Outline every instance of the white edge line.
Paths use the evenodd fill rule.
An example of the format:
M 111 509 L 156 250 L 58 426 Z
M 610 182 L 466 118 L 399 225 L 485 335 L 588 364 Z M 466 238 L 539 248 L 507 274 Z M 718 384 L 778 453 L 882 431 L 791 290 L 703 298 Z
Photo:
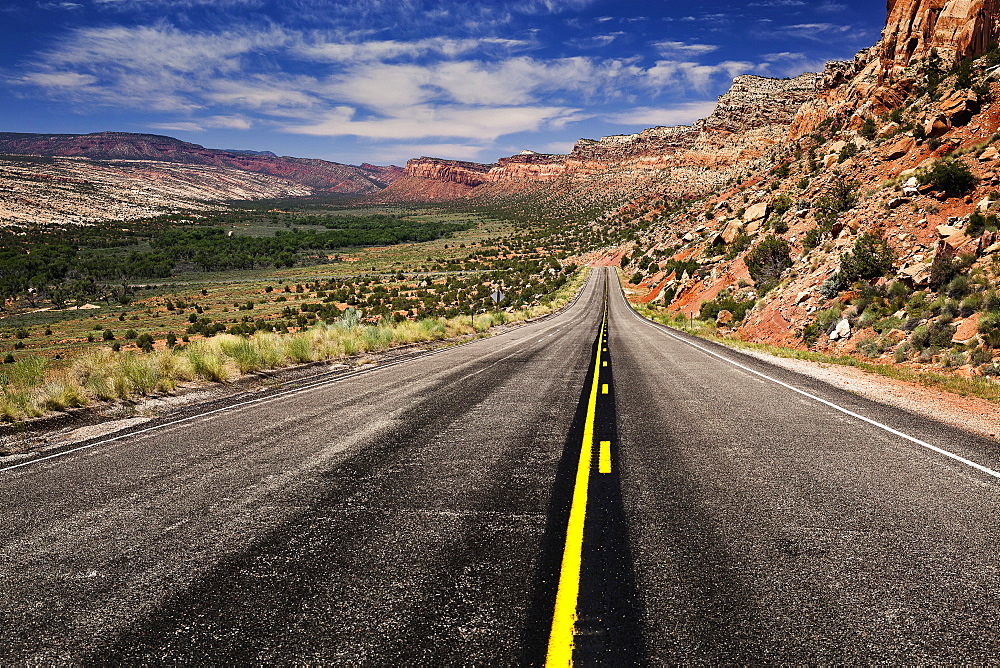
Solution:
M 671 331 L 658 323 L 653 322 L 639 315 L 626 300 L 626 304 L 633 316 L 648 325 L 676 340 L 686 344 L 743 370 L 767 380 L 854 418 L 862 421 L 915 444 L 973 468 L 989 476 L 1000 479 L 1000 472 L 982 465 L 949 451 L 899 431 L 893 428 L 852 411 L 741 364 L 716 352 L 702 346 L 687 339 L 676 335 Z
M 158 430 L 164 429 L 201 418 L 255 404 L 262 404 L 324 386 L 333 384 L 365 374 L 389 368 L 425 357 L 439 354 L 478 342 L 484 339 L 476 338 L 459 344 L 414 354 L 382 365 L 329 378 L 290 390 L 241 402 L 136 431 L 129 431 L 116 436 L 41 457 L 34 458 L 15 464 L 0 468 L 0 473 L 6 472 L 68 455 L 77 452 Z M 564 308 L 542 316 L 527 324 L 544 321 L 554 315 L 567 312 L 576 302 L 589 281 L 589 276 L 575 296 Z M 517 330 L 509 330 L 495 336 L 500 336 Z

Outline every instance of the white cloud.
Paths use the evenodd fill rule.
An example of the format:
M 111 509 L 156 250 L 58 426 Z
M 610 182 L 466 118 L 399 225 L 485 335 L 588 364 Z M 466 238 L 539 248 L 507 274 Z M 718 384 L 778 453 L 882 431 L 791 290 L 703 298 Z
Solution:
M 455 160 L 478 161 L 482 154 L 490 147 L 481 145 L 461 143 L 412 144 L 403 143 L 390 147 L 376 148 L 374 152 L 375 158 L 383 161 L 401 164 L 411 157 L 423 156 Z
M 415 139 L 432 137 L 453 138 L 464 138 L 482 141 L 493 141 L 506 134 L 550 128 L 560 128 L 581 118 L 577 109 L 558 107 L 532 107 L 528 106 L 506 107 L 416 106 L 406 109 L 406 116 L 399 116 L 356 120 L 350 115 L 342 112 L 334 112 L 321 122 L 302 125 L 286 125 L 284 129 L 292 133 L 323 136 L 354 136 L 375 139 Z
M 820 23 L 807 23 L 779 26 L 770 29 L 770 34 L 781 37 L 794 37 L 818 41 L 836 38 L 856 32 L 854 26 L 818 22 Z
M 660 41 L 652 45 L 664 56 L 670 56 L 681 55 L 684 57 L 694 57 L 717 51 L 720 47 L 716 45 L 704 44 L 692 44 L 679 41 Z
M 149 127 L 154 129 L 168 131 L 193 132 L 200 132 L 205 131 L 205 128 L 196 122 L 168 122 L 166 123 L 155 123 L 149 124 Z
M 712 65 L 703 65 L 695 62 L 663 60 L 656 62 L 654 66 L 645 72 L 644 78 L 647 86 L 658 91 L 668 88 L 680 89 L 689 88 L 701 93 L 708 92 L 721 77 L 730 80 L 741 74 L 760 72 L 763 66 L 746 61 L 725 61 Z
M 692 101 L 664 108 L 648 107 L 637 107 L 621 112 L 605 115 L 604 119 L 612 123 L 626 125 L 647 127 L 660 126 L 688 125 L 711 114 L 716 106 L 716 100 L 708 101 Z
M 370 35 L 294 31 L 275 26 L 260 31 L 241 25 L 221 31 L 188 31 L 162 23 L 147 26 L 83 28 L 74 30 L 47 52 L 39 54 L 19 83 L 40 89 L 56 99 L 152 112 L 169 112 L 171 116 L 156 119 L 155 128 L 185 131 L 273 126 L 287 132 L 319 136 L 352 136 L 374 140 L 429 141 L 428 145 L 458 147 L 467 153 L 508 134 L 562 128 L 585 117 L 581 107 L 592 101 L 632 103 L 635 97 L 694 91 L 704 94 L 740 74 L 787 66 L 793 60 L 788 53 L 758 64 L 736 60 L 707 64 L 692 61 L 719 48 L 713 45 L 670 41 L 656 43 L 660 51 L 680 54 L 644 68 L 638 58 L 603 59 L 586 56 L 543 58 L 515 54 L 531 42 L 494 38 L 456 39 L 433 36 L 412 41 L 374 38 Z M 702 109 L 695 103 L 658 109 L 644 108 L 632 111 L 630 123 L 650 125 L 689 122 Z M 570 3 L 535 3 L 533 11 L 559 11 Z
M 236 129 L 243 130 L 252 128 L 252 122 L 244 117 L 238 116 L 223 116 L 219 115 L 197 120 L 154 123 L 149 124 L 149 127 L 164 130 L 195 132 L 201 132 L 210 129 Z
M 20 82 L 46 88 L 66 89 L 67 88 L 78 88 L 96 83 L 98 81 L 96 77 L 88 74 L 82 74 L 74 72 L 34 72 L 21 77 Z
M 405 57 L 416 57 L 428 54 L 436 54 L 450 58 L 483 49 L 496 49 L 509 50 L 528 47 L 530 43 L 523 40 L 503 39 L 499 38 L 457 39 L 434 37 L 414 41 L 380 40 L 357 42 L 341 41 L 337 42 L 323 41 L 308 44 L 303 43 L 297 49 L 304 57 L 320 61 L 339 62 L 380 61 Z

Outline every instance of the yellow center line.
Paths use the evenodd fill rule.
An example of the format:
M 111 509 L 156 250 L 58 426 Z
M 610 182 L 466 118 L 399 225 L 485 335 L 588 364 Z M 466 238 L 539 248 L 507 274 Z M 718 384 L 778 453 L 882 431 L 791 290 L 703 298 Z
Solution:
M 610 441 L 600 441 L 599 462 L 599 472 L 602 474 L 607 474 L 611 473 L 611 464 Z
M 609 387 L 608 384 L 602 384 L 602 388 L 601 392 L 603 395 L 607 395 L 609 391 Z
M 568 522 L 564 549 L 546 659 L 546 666 L 573 666 L 574 635 L 580 583 L 584 529 L 589 488 L 596 408 L 599 387 L 601 362 L 601 346 L 598 346 L 578 466 Z M 604 310 L 599 341 L 603 341 L 607 318 L 607 297 L 605 293 Z

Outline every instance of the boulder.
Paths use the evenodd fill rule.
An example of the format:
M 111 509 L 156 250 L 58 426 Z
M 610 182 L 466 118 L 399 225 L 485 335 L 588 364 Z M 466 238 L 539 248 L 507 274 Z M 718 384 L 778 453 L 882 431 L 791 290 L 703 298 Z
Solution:
M 994 146 L 988 146 L 983 152 L 978 155 L 978 160 L 982 162 L 986 162 L 996 160 L 1000 155 L 1000 154 Z
M 912 201 L 909 197 L 897 197 L 892 199 L 886 204 L 889 209 L 895 209 Z
M 986 197 L 978 202 L 976 206 L 977 211 L 981 213 L 988 212 L 997 202 Z
M 951 128 L 946 119 L 940 116 L 929 120 L 923 126 L 925 136 L 928 138 L 935 138 L 940 137 L 947 133 Z
M 891 122 L 878 129 L 877 136 L 881 138 L 888 137 L 894 135 L 900 128 L 900 124 L 893 122 Z
M 977 95 L 970 90 L 955 90 L 941 101 L 940 106 L 943 115 L 952 127 L 957 127 L 965 125 L 979 112 L 981 106 Z
M 947 238 L 953 236 L 957 234 L 961 234 L 961 230 L 959 228 L 948 225 L 938 225 L 936 228 L 937 234 L 942 238 Z
M 886 160 L 896 160 L 909 154 L 915 147 L 915 140 L 911 137 L 905 137 L 891 144 L 885 157 Z
M 726 226 L 720 234 L 723 243 L 728 244 L 732 243 L 742 230 L 744 225 L 738 220 L 731 220 Z
M 980 314 L 976 313 L 958 323 L 952 338 L 952 343 L 965 344 L 972 342 L 977 337 Z
M 904 280 L 911 282 L 915 287 L 928 285 L 930 281 L 930 265 L 921 261 L 903 268 L 898 273 L 898 277 Z
M 730 325 L 733 321 L 734 317 L 730 311 L 726 310 L 720 310 L 717 316 L 716 323 L 717 326 L 726 326 Z
M 838 324 L 836 330 L 842 340 L 843 339 L 850 338 L 851 334 L 851 327 L 849 321 L 846 319 L 842 319 Z
M 844 340 L 850 338 L 851 334 L 851 327 L 849 321 L 846 319 L 842 319 L 837 324 L 829 336 L 830 340 Z
M 747 208 L 743 216 L 743 220 L 745 223 L 749 223 L 753 221 L 764 219 L 768 212 L 768 202 L 762 202 Z

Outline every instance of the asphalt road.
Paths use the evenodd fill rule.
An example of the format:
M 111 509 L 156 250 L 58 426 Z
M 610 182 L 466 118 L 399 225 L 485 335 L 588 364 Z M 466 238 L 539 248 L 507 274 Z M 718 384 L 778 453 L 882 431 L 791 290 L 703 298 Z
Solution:
M 556 599 L 570 600 L 570 651 L 579 664 L 996 662 L 1000 656 L 999 451 L 994 443 L 642 321 L 627 307 L 613 275 L 597 270 L 578 301 L 562 314 L 498 336 L 294 390 L 271 388 L 246 401 L 148 424 L 131 434 L 14 468 L 0 462 L 0 664 L 308 663 L 386 665 L 538 664 L 559 645 Z

